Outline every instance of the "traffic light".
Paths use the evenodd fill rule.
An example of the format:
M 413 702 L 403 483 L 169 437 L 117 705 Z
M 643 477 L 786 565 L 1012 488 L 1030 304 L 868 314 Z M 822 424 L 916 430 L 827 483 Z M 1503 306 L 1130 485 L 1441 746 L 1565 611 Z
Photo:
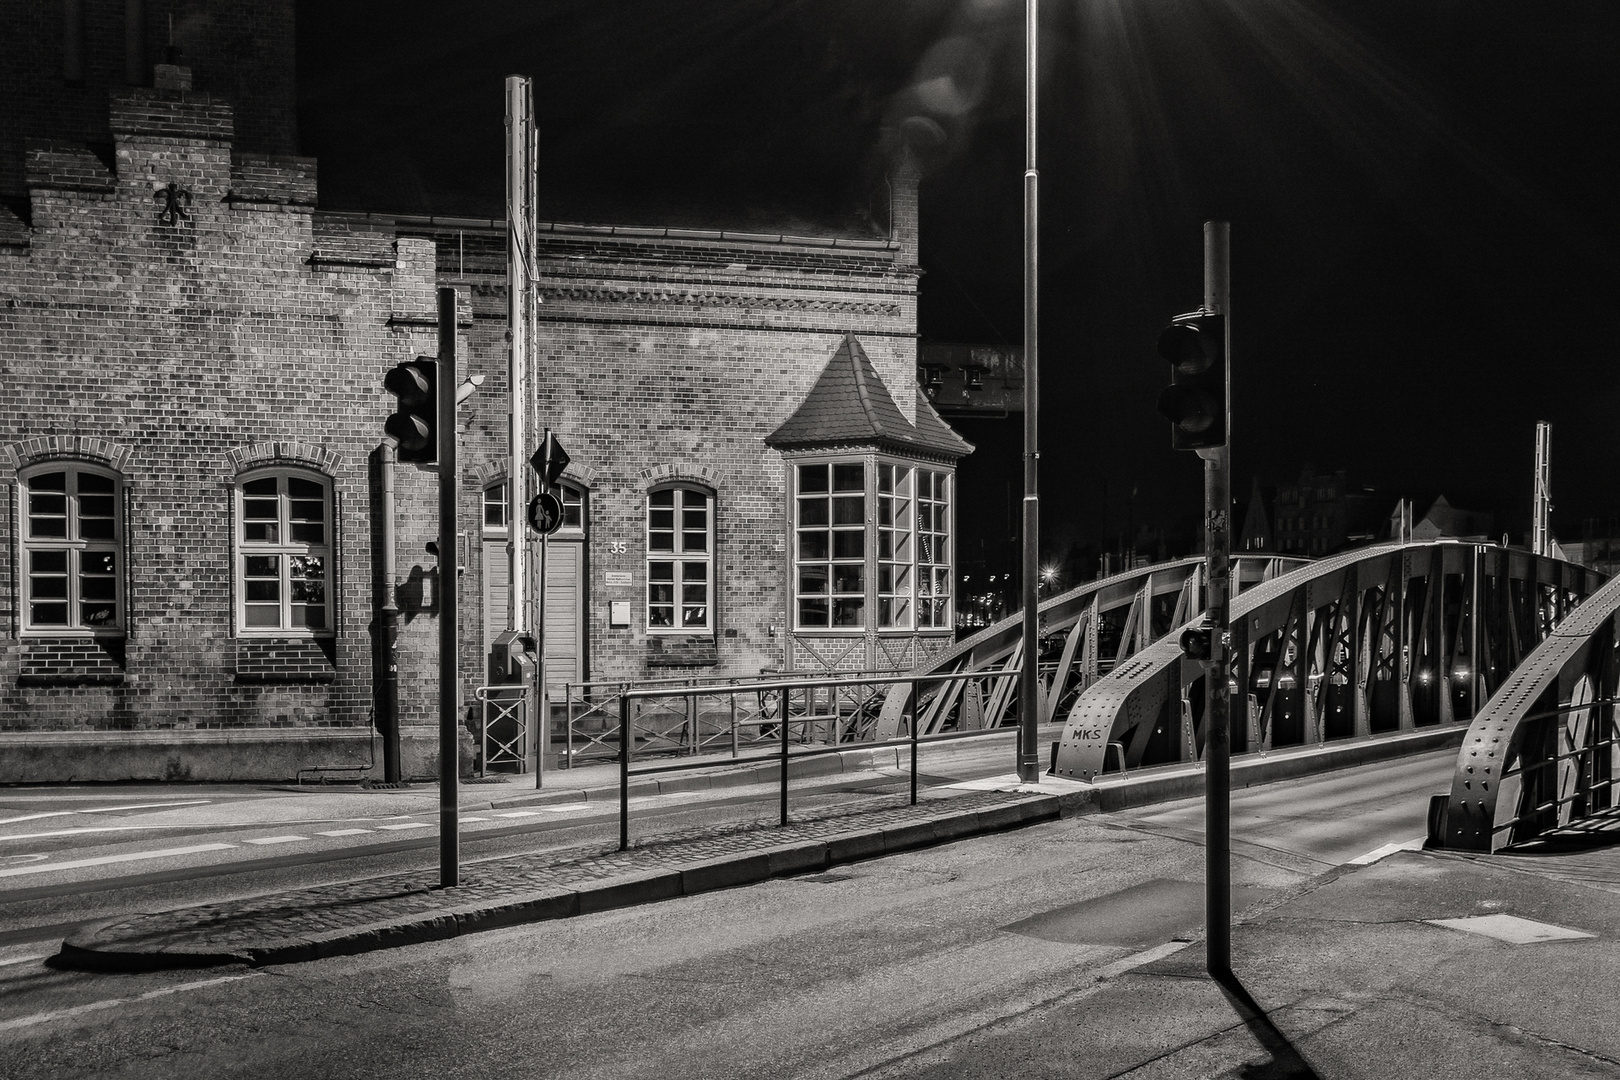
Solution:
M 1226 361 L 1225 316 L 1202 310 L 1177 316 L 1159 337 L 1158 351 L 1172 366 L 1172 385 L 1163 390 L 1158 401 L 1158 411 L 1173 423 L 1172 446 L 1178 450 L 1199 450 L 1224 446 L 1227 441 Z
M 1184 630 L 1180 635 L 1179 642 L 1182 653 L 1187 659 L 1200 662 L 1208 661 L 1213 654 L 1213 628 L 1206 622 L 1201 622 Z
M 414 360 L 398 364 L 384 379 L 385 388 L 397 397 L 396 411 L 386 420 L 385 431 L 399 442 L 399 460 L 420 463 L 435 463 L 437 459 L 437 361 L 429 357 L 419 357 Z

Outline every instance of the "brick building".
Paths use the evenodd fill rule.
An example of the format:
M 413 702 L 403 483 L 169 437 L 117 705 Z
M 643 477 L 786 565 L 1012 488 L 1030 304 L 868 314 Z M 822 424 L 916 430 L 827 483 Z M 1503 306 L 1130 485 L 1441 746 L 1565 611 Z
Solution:
M 318 211 L 315 161 L 291 156 L 290 3 L 176 5 L 196 69 L 160 64 L 150 86 L 130 74 L 158 48 L 150 31 L 167 7 L 82 0 L 56 28 L 27 23 L 45 60 L 20 111 L 0 132 L 0 332 L 0 493 L 8 507 L 0 553 L 0 782 L 140 778 L 288 778 L 305 769 L 375 765 L 380 756 L 380 610 L 390 597 L 401 610 L 399 728 L 406 777 L 436 771 L 437 565 L 424 546 L 437 532 L 432 468 L 379 463 L 387 370 L 436 346 L 435 286 L 457 287 L 459 346 L 485 385 L 463 410 L 463 691 L 484 680 L 486 647 L 506 621 L 507 541 L 514 517 L 507 481 L 504 223 Z M 534 419 L 555 431 L 574 459 L 563 479 L 564 527 L 550 542 L 546 612 L 550 681 L 756 674 L 762 669 L 906 668 L 952 640 L 956 460 L 969 450 L 916 390 L 917 177 L 904 167 L 893 175 L 886 232 L 815 236 L 559 224 L 548 227 L 536 254 L 542 307 Z M 224 74 L 231 49 L 275 68 L 256 86 Z M 393 522 L 382 513 L 385 468 L 397 496 Z M 398 572 L 382 580 L 390 543 Z

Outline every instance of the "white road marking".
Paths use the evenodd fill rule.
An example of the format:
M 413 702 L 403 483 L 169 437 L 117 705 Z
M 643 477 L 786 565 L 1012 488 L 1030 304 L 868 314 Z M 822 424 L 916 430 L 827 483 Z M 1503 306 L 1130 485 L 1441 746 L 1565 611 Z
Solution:
M 494 814 L 495 817 L 506 818 L 513 818 L 533 816 L 538 816 L 540 812 L 532 810 L 515 811 L 503 812 Z
M 40 954 L 38 955 L 31 955 L 0 959 L 0 966 L 9 966 L 47 959 L 48 954 Z
M 573 803 L 545 806 L 538 808 L 546 812 L 570 812 L 584 810 L 590 808 L 590 804 L 583 802 Z
M 289 835 L 247 839 L 246 843 L 258 845 L 265 845 L 308 840 L 310 838 L 300 835 Z
M 42 863 L 0 870 L 0 878 L 124 862 L 187 855 L 197 853 L 232 849 L 236 845 L 221 843 L 207 844 L 106 856 L 53 863 Z
M 479 816 L 460 816 L 458 820 L 461 822 L 485 822 L 489 820 L 488 818 Z
M 1096 970 L 1094 974 L 1098 980 L 1113 978 L 1133 969 L 1164 958 L 1186 948 L 1189 942 L 1172 941 L 1128 956 Z
M 59 816 L 116 812 L 130 810 L 140 810 L 183 806 L 206 805 L 213 800 L 190 800 L 188 801 L 135 804 L 124 806 L 100 807 L 78 810 L 65 810 L 37 813 L 9 819 L 0 819 L 0 825 Z
M 1419 837 L 1408 841 L 1387 844 L 1366 853 L 1350 861 L 1347 865 L 1369 865 L 1398 852 L 1412 850 L 1420 850 L 1426 841 L 1426 837 Z
M 366 834 L 372 831 L 368 829 L 358 828 L 351 828 L 347 829 L 342 829 L 318 832 L 316 835 L 331 837 L 337 837 Z
M 1498 913 L 1471 917 L 1425 920 L 1432 924 L 1494 938 L 1512 944 L 1526 944 L 1547 941 L 1592 938 L 1593 934 L 1526 919 L 1508 914 Z
M 381 830 L 401 830 L 423 828 L 429 827 L 427 824 L 418 822 L 411 822 L 409 823 L 387 824 L 376 826 Z
M 241 980 L 257 977 L 258 972 L 227 976 L 153 990 L 135 997 L 109 999 L 69 1008 L 25 1016 L 0 1023 L 0 1032 L 27 1027 L 54 1020 L 70 1018 L 123 1005 Z

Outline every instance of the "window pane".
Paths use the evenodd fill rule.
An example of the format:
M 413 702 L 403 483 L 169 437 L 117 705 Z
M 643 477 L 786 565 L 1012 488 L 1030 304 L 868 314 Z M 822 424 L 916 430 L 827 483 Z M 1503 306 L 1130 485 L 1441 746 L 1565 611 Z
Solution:
M 81 539 L 90 540 L 115 540 L 115 522 L 111 517 L 97 518 L 81 518 L 79 524 L 79 535 Z
M 276 555 L 249 555 L 244 558 L 245 576 L 250 577 L 279 577 L 280 556 Z
M 829 608 L 827 599 L 806 598 L 799 600 L 799 625 L 810 627 L 828 627 L 829 613 Z
M 110 603 L 81 603 L 81 622 L 87 626 L 103 626 L 115 624 L 116 618 L 116 606 Z
M 325 607 L 318 605 L 309 605 L 305 606 L 294 604 L 292 608 L 291 621 L 292 626 L 310 629 L 324 629 L 326 625 L 325 612 Z
M 251 579 L 245 582 L 244 600 L 249 603 L 279 603 L 280 593 L 279 580 Z
M 318 500 L 289 500 L 289 520 L 324 522 L 324 501 Z
M 805 493 L 827 492 L 828 488 L 828 469 L 826 465 L 800 465 L 798 471 L 799 480 L 798 491 Z
M 30 553 L 30 567 L 32 573 L 65 574 L 67 569 L 67 552 L 59 549 L 49 551 L 34 551 Z
M 27 481 L 30 491 L 47 491 L 66 492 L 66 472 L 38 473 Z
M 651 492 L 648 498 L 649 505 L 655 507 L 673 507 L 675 502 L 675 492 L 672 488 Z
M 864 593 L 864 564 L 833 564 L 833 588 L 836 593 Z
M 828 588 L 829 578 L 828 568 L 824 565 L 801 565 L 799 569 L 798 592 L 806 594 L 825 594 Z
M 78 501 L 80 517 L 104 517 L 109 518 L 113 516 L 114 500 L 111 495 L 81 495 Z
M 682 532 L 682 551 L 689 553 L 699 553 L 707 551 L 708 543 L 707 533 L 703 531 L 695 532 Z
M 67 595 L 67 578 L 63 576 L 30 577 L 30 591 L 33 597 L 40 599 L 65 599 Z
M 102 576 L 86 576 L 81 578 L 80 590 L 81 598 L 86 601 L 113 601 L 116 597 L 116 583 L 114 578 Z
M 649 562 L 648 575 L 650 581 L 674 581 L 674 563 L 666 561 Z
M 694 509 L 689 505 L 682 512 L 682 529 L 687 530 L 707 530 L 707 511 L 705 506 L 701 505 Z
M 706 581 L 708 565 L 704 562 L 687 562 L 682 564 L 682 582 L 695 581 Z
M 700 628 L 706 626 L 706 607 L 683 607 L 683 626 Z
M 798 504 L 798 523 L 802 526 L 810 526 L 827 525 L 829 518 L 829 512 L 828 501 L 823 497 L 813 499 L 799 499 Z
M 115 553 L 105 551 L 87 552 L 81 553 L 81 563 L 82 573 L 111 575 L 115 572 L 116 558 Z
M 649 528 L 661 530 L 674 530 L 674 509 L 650 509 L 648 518 Z
M 324 500 L 325 489 L 322 483 L 308 479 L 289 475 L 287 479 L 287 491 L 289 498 L 304 500 Z
M 59 603 L 34 603 L 30 604 L 31 614 L 31 624 L 35 626 L 52 626 L 67 625 L 68 605 L 64 602 Z
M 851 525 L 864 524 L 865 520 L 864 497 L 846 497 L 833 498 L 833 514 L 834 524 Z
M 674 534 L 670 532 L 651 532 L 649 536 L 649 549 L 656 552 L 674 552 Z
M 249 605 L 245 611 L 245 624 L 250 627 L 279 627 L 279 605 Z
M 828 532 L 822 531 L 800 532 L 799 537 L 799 557 L 804 560 L 823 560 L 828 558 L 829 548 Z
M 648 613 L 649 626 L 656 627 L 670 627 L 674 625 L 673 606 L 650 606 Z
M 838 531 L 833 534 L 834 540 L 834 558 L 841 559 L 858 559 L 864 557 L 864 532 L 858 531 Z
M 295 543 L 318 545 L 324 544 L 324 526 L 321 522 L 295 521 L 290 523 L 290 540 Z
M 316 580 L 312 581 L 295 579 L 290 584 L 291 589 L 290 598 L 294 603 L 309 603 L 324 604 L 325 598 L 325 581 Z
M 865 486 L 864 475 L 864 464 L 860 463 L 833 464 L 833 491 L 864 491 Z
M 241 487 L 245 496 L 275 496 L 278 492 L 278 478 L 274 476 L 268 476 L 244 482 Z
M 835 599 L 833 625 L 843 627 L 855 627 L 864 626 L 864 599 L 851 599 Z
M 884 598 L 879 601 L 880 626 L 889 627 L 906 627 L 910 625 L 910 600 L 903 598 Z

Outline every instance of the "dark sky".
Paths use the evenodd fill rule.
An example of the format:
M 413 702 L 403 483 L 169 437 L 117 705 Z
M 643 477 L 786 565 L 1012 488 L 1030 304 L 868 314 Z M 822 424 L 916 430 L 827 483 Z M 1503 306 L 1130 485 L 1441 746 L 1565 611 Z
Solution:
M 1611 487 L 1613 421 L 1620 409 L 1620 202 L 1620 5 L 1608 0 L 1043 0 L 1040 122 L 1043 534 L 1111 539 L 1133 520 L 1190 529 L 1201 508 L 1201 463 L 1172 449 L 1154 402 L 1169 373 L 1153 349 L 1160 327 L 1201 300 L 1202 221 L 1232 221 L 1234 495 L 1297 476 L 1303 464 L 1342 470 L 1388 497 L 1446 495 L 1454 504 L 1492 512 L 1517 542 L 1529 524 L 1535 422 L 1551 421 L 1555 535 L 1577 541 L 1586 518 L 1620 515 Z M 784 231 L 856 229 L 896 133 L 933 138 L 922 194 L 922 333 L 926 339 L 1019 344 L 1022 338 L 1023 0 L 490 0 L 300 5 L 301 148 L 320 157 L 324 206 L 499 216 L 503 194 L 503 76 L 536 78 L 545 212 L 559 220 L 781 227 Z M 1001 509 L 1020 486 L 1018 421 L 963 425 L 982 450 L 963 467 L 964 496 Z

